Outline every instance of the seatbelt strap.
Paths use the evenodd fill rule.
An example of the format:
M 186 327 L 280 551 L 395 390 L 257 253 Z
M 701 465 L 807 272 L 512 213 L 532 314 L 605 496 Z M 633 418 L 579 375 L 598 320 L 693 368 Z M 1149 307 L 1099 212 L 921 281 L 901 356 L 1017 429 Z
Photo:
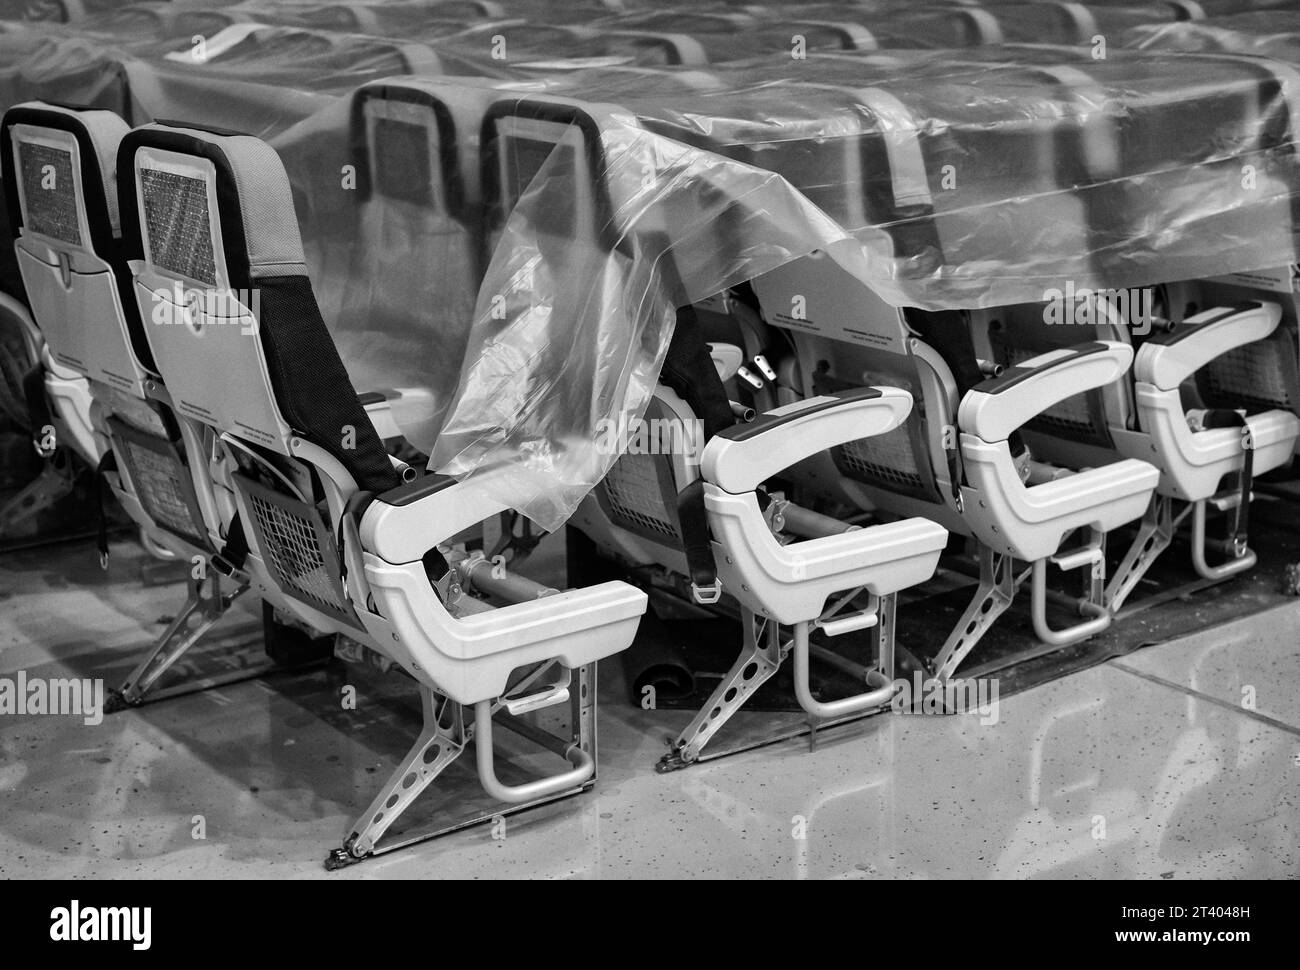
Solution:
M 1235 409 L 1219 408 L 1206 411 L 1202 418 L 1202 426 L 1208 429 L 1235 427 L 1241 429 L 1243 452 L 1243 462 L 1239 477 L 1239 499 L 1231 520 L 1229 532 L 1234 552 L 1237 556 L 1244 555 L 1247 546 L 1250 497 L 1253 489 L 1253 466 L 1254 444 L 1250 437 L 1248 421 L 1244 413 Z
M 696 602 L 706 604 L 715 603 L 719 600 L 721 591 L 717 579 L 704 500 L 704 479 L 698 478 L 678 493 L 677 500 L 678 521 L 691 580 L 693 597 Z
M 960 446 L 960 430 L 954 425 L 945 427 L 943 444 L 952 497 L 955 509 L 961 513 L 964 508 L 964 500 L 962 490 L 962 478 L 963 466 L 959 459 L 958 450 Z M 951 435 L 951 441 L 946 439 Z
M 680 396 L 703 422 L 705 442 L 736 422 L 726 390 L 719 377 L 707 344 L 704 339 L 694 306 L 687 305 L 678 309 L 675 328 L 660 375 L 660 381 Z
M 246 561 L 249 550 L 245 532 L 240 515 L 237 511 L 230 524 L 224 545 L 211 559 L 213 567 L 224 576 L 229 577 L 236 571 L 242 569 Z
M 347 571 L 347 560 L 344 553 L 345 545 L 344 523 L 349 519 L 355 519 L 359 528 L 361 516 L 375 498 L 374 492 L 366 490 L 359 490 L 350 496 L 345 504 L 336 529 L 336 542 L 338 559 L 342 578 L 346 579 Z
M 704 443 L 736 422 L 729 400 L 705 342 L 694 307 L 687 305 L 678 309 L 676 324 L 659 380 L 679 395 L 703 421 Z M 717 602 L 720 596 L 704 501 L 703 479 L 698 479 L 678 492 L 676 504 L 678 523 L 696 602 L 707 604 Z
M 31 438 L 37 453 L 43 458 L 51 458 L 58 444 L 47 444 L 45 428 L 53 428 L 52 418 L 45 386 L 45 369 L 43 364 L 39 362 L 21 379 L 29 417 Z
M 102 455 L 97 465 L 93 478 L 93 485 L 97 510 L 97 549 L 101 569 L 107 570 L 109 558 L 108 529 L 104 495 L 105 489 L 104 474 L 110 471 L 117 471 L 116 454 L 110 449 Z

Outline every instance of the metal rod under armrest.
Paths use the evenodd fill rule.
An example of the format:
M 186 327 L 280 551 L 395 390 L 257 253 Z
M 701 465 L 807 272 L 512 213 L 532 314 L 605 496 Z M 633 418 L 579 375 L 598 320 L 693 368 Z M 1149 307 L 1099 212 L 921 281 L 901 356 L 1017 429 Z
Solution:
M 566 772 L 514 786 L 503 784 L 495 775 L 493 743 L 492 702 L 488 700 L 475 703 L 475 732 L 476 760 L 479 778 L 486 792 L 495 799 L 512 804 L 524 803 L 558 794 L 583 785 L 595 775 L 595 763 L 591 756 L 576 745 L 568 749 L 565 756 L 574 767 Z
M 818 702 L 812 695 L 810 687 L 809 648 L 809 623 L 797 623 L 793 628 L 794 680 L 796 695 L 801 707 L 809 714 L 823 720 L 827 720 L 863 712 L 882 706 L 890 701 L 895 690 L 893 682 L 887 682 L 868 692 L 829 702 Z M 868 673 L 869 683 L 873 674 L 880 674 L 877 670 Z M 879 675 L 877 680 L 885 676 Z

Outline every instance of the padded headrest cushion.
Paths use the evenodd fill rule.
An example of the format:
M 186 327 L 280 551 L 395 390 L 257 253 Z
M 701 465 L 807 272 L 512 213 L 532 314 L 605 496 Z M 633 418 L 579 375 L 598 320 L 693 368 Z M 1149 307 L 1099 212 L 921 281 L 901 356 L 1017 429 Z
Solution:
M 279 155 L 265 142 L 252 136 L 156 123 L 132 130 L 122 141 L 118 161 L 124 238 L 138 259 L 143 257 L 136 205 L 135 158 L 139 148 L 153 148 L 211 160 L 216 172 L 216 197 L 227 267 L 232 288 L 251 288 L 255 279 L 306 274 L 305 258 L 289 179 Z
M 69 133 L 76 139 L 80 151 L 81 177 L 86 197 L 83 201 L 92 237 L 86 244 L 103 258 L 110 258 L 121 228 L 116 179 L 117 151 L 122 140 L 131 128 L 118 114 L 104 110 L 81 110 L 40 102 L 28 102 L 10 108 L 0 122 L 0 148 L 5 198 L 15 236 L 22 223 L 18 191 L 19 172 L 15 172 L 12 129 L 16 125 L 41 127 Z

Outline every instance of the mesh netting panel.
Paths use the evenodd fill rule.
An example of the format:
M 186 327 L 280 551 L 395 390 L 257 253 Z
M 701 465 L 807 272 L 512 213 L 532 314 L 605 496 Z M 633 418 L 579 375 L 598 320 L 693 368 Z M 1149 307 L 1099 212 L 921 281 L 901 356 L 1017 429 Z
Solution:
M 215 259 L 212 244 L 206 182 L 199 179 L 151 169 L 141 169 L 140 174 L 142 196 L 151 261 L 156 265 L 176 274 L 210 285 L 216 285 Z
M 203 545 L 201 524 L 195 522 L 188 496 L 188 470 L 173 456 L 130 440 L 122 442 L 131 480 L 137 490 L 137 496 L 150 519 L 172 532 L 190 539 L 198 545 Z
M 1251 411 L 1276 409 L 1295 410 L 1296 402 L 1288 378 L 1289 374 L 1282 355 L 1293 352 L 1284 341 L 1264 340 L 1239 347 L 1217 358 L 1206 365 L 1201 376 L 1202 384 L 1208 396 L 1220 399 L 1213 402 L 1215 406 L 1244 407 Z
M 253 492 L 248 495 L 265 564 L 281 587 L 321 610 L 334 614 L 350 615 L 350 608 L 343 597 L 334 573 L 332 558 L 323 547 L 320 533 L 312 516 L 289 506 L 272 500 L 269 496 Z
M 925 481 L 919 470 L 908 429 L 906 425 L 885 433 L 849 442 L 839 449 L 839 465 L 849 475 L 861 481 L 888 489 L 912 492 L 925 488 Z
M 673 512 L 667 507 L 657 463 L 667 461 L 663 456 L 624 454 L 612 467 L 604 482 L 605 491 L 611 514 L 617 523 L 641 532 L 647 532 L 677 542 L 680 537 Z
M 70 152 L 39 144 L 20 142 L 18 147 L 25 208 L 25 223 L 31 230 L 78 247 L 83 244 L 77 210 L 72 156 Z

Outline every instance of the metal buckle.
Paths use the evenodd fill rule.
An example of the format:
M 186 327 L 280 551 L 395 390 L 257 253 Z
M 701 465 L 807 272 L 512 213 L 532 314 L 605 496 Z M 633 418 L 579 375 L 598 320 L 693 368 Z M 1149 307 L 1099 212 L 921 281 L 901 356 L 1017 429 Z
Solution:
M 706 605 L 716 604 L 720 599 L 722 591 L 722 582 L 716 578 L 710 587 L 702 588 L 692 581 L 691 586 L 692 598 L 697 604 Z

